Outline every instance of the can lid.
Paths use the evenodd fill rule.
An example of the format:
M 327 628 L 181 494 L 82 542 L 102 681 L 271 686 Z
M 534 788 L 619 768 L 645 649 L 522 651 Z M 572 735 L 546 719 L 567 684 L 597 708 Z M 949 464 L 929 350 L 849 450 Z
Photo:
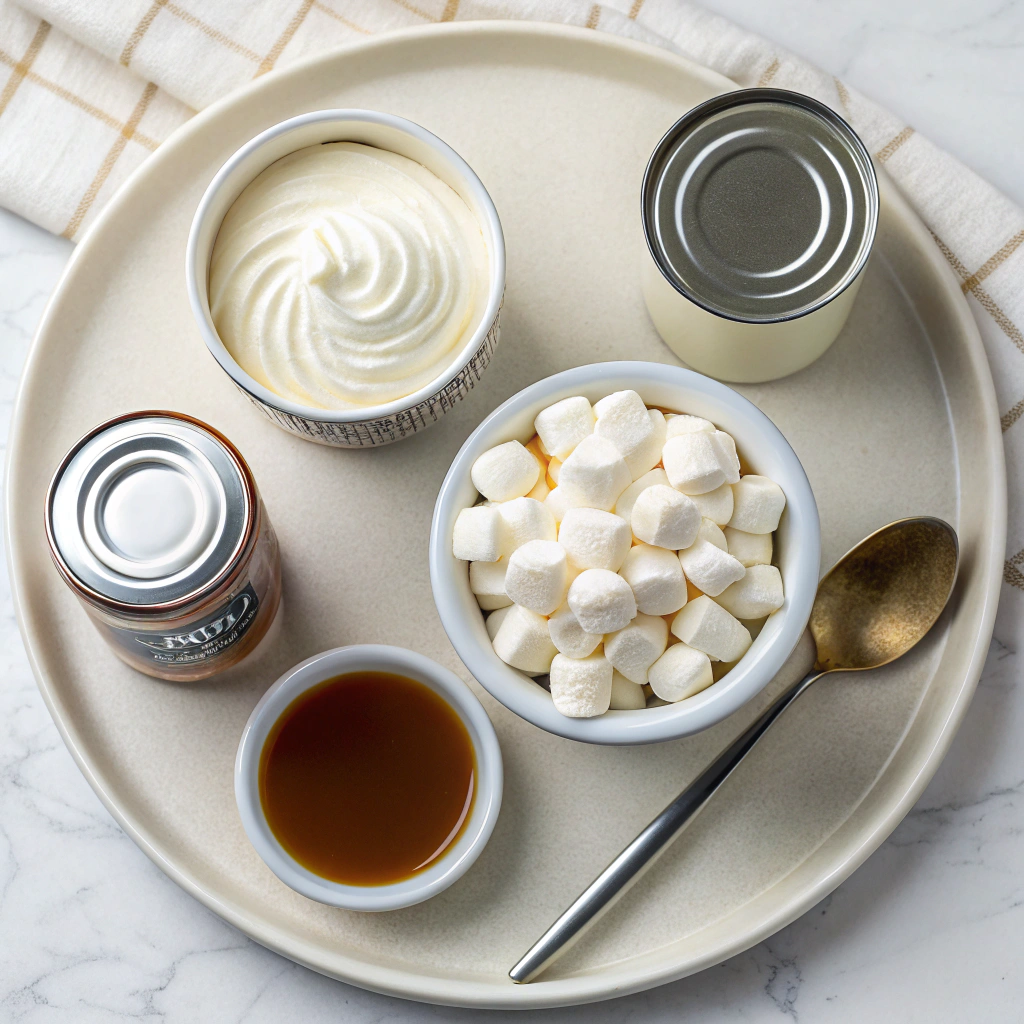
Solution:
M 68 570 L 83 585 L 108 600 L 135 605 L 160 605 L 181 600 L 211 582 L 232 562 L 246 534 L 250 513 L 246 483 L 236 459 L 213 434 L 186 419 L 147 414 L 123 419 L 90 435 L 70 454 L 51 487 L 47 512 L 53 545 Z
M 765 323 L 793 319 L 825 304 L 854 280 L 868 259 L 877 224 L 879 191 L 868 151 L 849 125 L 833 111 L 813 98 L 784 90 L 758 88 L 726 93 L 694 108 L 668 131 L 650 159 L 643 182 L 643 222 L 648 245 L 664 276 L 685 296 L 711 312 L 734 320 Z

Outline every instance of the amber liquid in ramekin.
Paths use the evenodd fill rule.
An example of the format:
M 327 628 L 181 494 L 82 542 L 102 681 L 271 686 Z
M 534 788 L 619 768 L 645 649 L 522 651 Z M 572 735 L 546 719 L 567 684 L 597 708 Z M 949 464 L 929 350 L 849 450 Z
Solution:
M 263 745 L 259 771 L 260 802 L 272 833 L 295 861 L 322 878 L 350 885 L 373 886 L 397 882 L 423 871 L 456 842 L 470 816 L 475 788 L 474 747 L 464 723 L 450 705 L 426 685 L 401 676 L 378 672 L 356 672 L 327 680 L 296 698 L 283 712 Z

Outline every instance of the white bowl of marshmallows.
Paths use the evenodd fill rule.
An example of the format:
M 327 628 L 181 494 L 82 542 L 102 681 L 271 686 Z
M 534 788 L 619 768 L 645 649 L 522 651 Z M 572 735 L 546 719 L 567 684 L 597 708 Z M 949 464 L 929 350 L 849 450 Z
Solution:
M 759 409 L 731 388 L 686 369 L 654 363 L 614 362 L 579 367 L 536 382 L 497 408 L 465 442 L 445 478 L 436 503 L 430 542 L 431 585 L 442 622 L 460 658 L 484 687 L 510 710 L 543 729 L 572 739 L 609 744 L 651 743 L 692 734 L 719 722 L 762 690 L 782 667 L 806 628 L 819 578 L 820 536 L 817 508 L 805 472 L 785 437 Z

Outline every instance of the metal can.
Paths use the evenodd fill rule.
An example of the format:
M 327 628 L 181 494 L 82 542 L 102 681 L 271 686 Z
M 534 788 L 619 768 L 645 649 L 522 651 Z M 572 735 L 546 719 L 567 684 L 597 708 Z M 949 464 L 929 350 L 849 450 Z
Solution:
M 216 430 L 194 418 L 173 412 L 149 411 L 123 415 L 97 426 L 73 447 L 54 474 L 45 500 L 45 528 L 53 562 L 111 648 L 123 661 L 142 672 L 162 679 L 187 681 L 204 678 L 236 664 L 258 645 L 273 621 L 281 600 L 279 544 L 249 468 L 236 448 Z
M 780 378 L 811 364 L 833 343 L 850 313 L 876 234 L 879 204 L 877 178 L 868 152 L 852 128 L 837 113 L 811 97 L 785 90 L 758 88 L 725 93 L 696 107 L 675 123 L 658 144 L 646 168 L 642 189 L 642 217 L 647 246 L 642 273 L 644 296 L 653 322 L 667 345 L 693 369 L 727 381 L 756 382 Z

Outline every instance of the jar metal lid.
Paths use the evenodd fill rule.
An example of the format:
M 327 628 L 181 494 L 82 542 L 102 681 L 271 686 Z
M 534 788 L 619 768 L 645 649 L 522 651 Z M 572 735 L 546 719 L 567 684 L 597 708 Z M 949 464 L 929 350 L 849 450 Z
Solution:
M 46 506 L 47 532 L 57 564 L 77 587 L 108 602 L 139 607 L 176 605 L 197 595 L 229 570 L 245 543 L 254 513 L 251 478 L 242 460 L 224 440 L 196 420 L 169 413 L 135 413 L 100 426 L 84 438 L 68 454 L 51 483 Z
M 663 275 L 680 293 L 712 313 L 741 322 L 772 323 L 801 317 L 831 300 L 857 277 L 869 257 L 877 226 L 879 200 L 876 175 L 867 150 L 852 128 L 834 111 L 810 97 L 786 90 L 758 88 L 725 93 L 693 108 L 670 129 L 656 147 L 645 172 L 642 193 L 643 224 L 648 247 Z

